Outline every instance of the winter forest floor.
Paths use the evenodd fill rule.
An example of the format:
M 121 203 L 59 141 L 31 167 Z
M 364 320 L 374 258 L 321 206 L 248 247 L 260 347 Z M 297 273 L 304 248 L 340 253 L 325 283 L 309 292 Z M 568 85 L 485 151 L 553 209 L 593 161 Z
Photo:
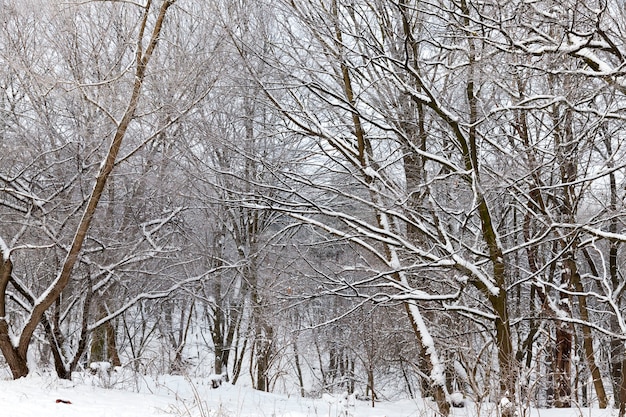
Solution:
M 208 380 L 191 380 L 178 376 L 165 376 L 156 380 L 140 379 L 121 381 L 109 381 L 90 376 L 77 376 L 74 381 L 61 381 L 52 376 L 32 376 L 15 381 L 0 381 L 0 417 L 145 417 L 160 416 L 217 417 L 249 417 L 253 416 L 272 417 L 426 417 L 435 416 L 432 406 L 419 400 L 404 400 L 376 403 L 374 409 L 368 401 L 351 401 L 346 404 L 341 398 L 326 396 L 320 399 L 313 399 L 263 393 L 247 387 L 226 384 L 217 389 L 211 389 Z M 568 409 L 533 409 L 528 417 L 604 417 L 617 416 L 617 410 L 603 410 L 591 408 L 572 408 Z M 453 408 L 452 417 L 499 416 L 492 404 L 484 404 L 480 407 L 470 402 L 466 408 Z M 113 388 L 105 388 L 106 384 L 115 382 Z

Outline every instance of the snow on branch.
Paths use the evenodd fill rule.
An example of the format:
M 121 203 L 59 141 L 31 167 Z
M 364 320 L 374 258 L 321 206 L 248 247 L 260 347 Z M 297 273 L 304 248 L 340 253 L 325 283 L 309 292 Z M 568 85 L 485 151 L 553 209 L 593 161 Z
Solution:
M 41 198 L 31 191 L 29 185 L 24 180 L 17 178 L 8 178 L 0 175 L 0 180 L 9 186 L 1 187 L 0 190 L 10 195 L 17 200 L 23 203 L 28 203 L 29 201 L 35 206 L 41 209 L 46 202 L 46 199 Z
M 409 309 L 413 322 L 418 330 L 422 345 L 426 352 L 432 367 L 430 375 L 429 374 L 432 383 L 442 388 L 447 395 L 448 395 L 445 383 L 445 367 L 440 360 L 438 356 L 434 341 L 423 319 L 418 307 L 414 302 L 409 302 Z
M 161 250 L 160 246 L 153 240 L 153 235 L 161 229 L 165 225 L 171 221 L 175 216 L 183 210 L 183 207 L 177 207 L 166 215 L 165 217 L 148 221 L 141 224 L 142 231 L 145 238 L 148 243 L 154 248 Z
M 611 241 L 626 242 L 626 234 L 609 232 L 594 228 L 590 226 L 586 225 L 579 224 L 561 223 L 554 223 L 552 228 L 557 228 L 578 229 L 582 230 L 598 238 L 610 240 Z
M 593 40 L 591 38 L 591 33 L 584 36 L 569 32 L 565 42 L 560 39 L 555 39 L 544 32 L 539 36 L 528 38 L 523 41 L 513 41 L 513 45 L 517 48 L 529 54 L 537 56 L 548 54 L 566 54 L 576 58 L 580 58 L 592 71 L 592 75 L 602 77 L 612 84 L 616 86 L 622 93 L 626 93 L 626 80 L 621 75 L 622 71 L 621 67 L 616 68 L 598 55 L 595 51 L 609 51 L 613 49 L 610 42 Z
M 226 265 L 213 268 L 199 275 L 180 280 L 169 287 L 165 289 L 152 292 L 144 292 L 137 295 L 128 301 L 118 309 L 88 326 L 88 331 L 93 331 L 107 322 L 119 316 L 138 303 L 144 300 L 149 300 L 165 298 L 169 296 L 176 291 L 182 289 L 187 285 L 195 283 L 207 278 L 212 274 L 225 269 L 240 268 L 242 264 L 234 264 L 232 265 Z

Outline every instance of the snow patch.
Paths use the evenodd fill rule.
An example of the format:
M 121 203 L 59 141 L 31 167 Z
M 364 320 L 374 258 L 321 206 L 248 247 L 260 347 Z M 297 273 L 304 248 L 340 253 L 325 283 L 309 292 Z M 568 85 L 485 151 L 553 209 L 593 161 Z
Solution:
M 164 375 L 154 377 L 129 373 L 125 379 L 117 384 L 114 389 L 104 389 L 89 382 L 93 376 L 75 372 L 72 381 L 60 380 L 48 374 L 28 376 L 15 381 L 0 380 L 0 415 L 14 417 L 171 417 L 180 416 L 197 417 L 201 416 L 248 417 L 268 416 L 281 417 L 340 417 L 404 417 L 409 416 L 434 417 L 438 415 L 431 402 L 425 402 L 420 398 L 391 401 L 381 400 L 373 408 L 369 401 L 355 401 L 354 408 L 350 404 L 351 399 L 326 394 L 325 398 L 329 400 L 303 398 L 298 395 L 288 396 L 257 391 L 245 386 L 225 384 L 218 390 L 210 389 L 205 378 L 194 378 Z M 586 417 L 607 417 L 616 413 L 594 407 L 571 409 L 529 409 L 527 415 L 531 417 L 569 417 L 573 415 L 582 415 Z M 497 402 L 476 404 L 466 399 L 464 410 L 452 410 L 450 417 L 500 416 Z M 68 400 L 71 404 L 56 403 L 57 399 Z M 340 403 L 350 405 L 343 409 Z M 511 403 L 508 398 L 502 402 Z
M 457 408 L 461 408 L 465 407 L 465 399 L 463 394 L 459 392 L 455 392 L 449 395 L 450 403 L 453 407 Z
M 372 168 L 368 166 L 364 170 L 365 175 L 373 179 L 379 178 L 379 174 Z
M 227 374 L 223 373 L 221 374 L 212 374 L 208 377 L 211 387 L 211 388 L 215 389 L 220 387 L 224 382 L 228 382 L 228 379 Z
M 517 417 L 518 415 L 516 408 L 514 403 L 509 400 L 510 399 L 505 396 L 500 400 L 499 404 L 501 415 L 503 417 Z
M 331 395 L 326 393 L 322 394 L 322 401 L 328 404 L 329 408 L 329 415 L 335 415 L 345 417 L 351 417 L 355 416 L 354 411 L 356 407 L 356 398 L 355 394 L 348 394 L 348 391 L 338 395 Z
M 91 362 L 89 366 L 91 370 L 97 372 L 97 371 L 106 372 L 110 371 L 112 365 L 108 362 Z

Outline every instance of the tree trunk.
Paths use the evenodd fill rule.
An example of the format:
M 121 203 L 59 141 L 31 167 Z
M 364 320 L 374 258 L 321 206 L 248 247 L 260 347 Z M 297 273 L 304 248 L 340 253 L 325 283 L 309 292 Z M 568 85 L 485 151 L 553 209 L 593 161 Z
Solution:
M 255 388 L 260 391 L 269 392 L 270 388 L 269 383 L 269 373 L 273 351 L 273 330 L 271 326 L 267 325 L 258 325 L 254 342 L 254 353 L 256 372 L 256 384 Z
M 294 365 L 299 385 L 301 398 L 305 396 L 305 389 L 303 379 L 303 375 L 302 368 L 300 362 L 300 358 L 297 339 L 297 333 L 293 332 L 292 340 L 292 344 L 294 356 Z
M 615 397 L 619 399 L 619 417 L 624 417 L 626 414 L 626 357 L 623 357 L 621 365 L 621 379 L 618 392 L 619 394 Z
M 624 341 L 616 338 L 611 338 L 609 345 L 609 366 L 612 386 L 613 390 L 614 406 L 621 409 L 622 405 L 620 396 L 617 394 L 620 392 L 622 383 L 624 376 L 624 372 L 623 367 L 625 355 Z M 616 319 L 613 315 L 610 319 L 610 327 L 611 331 L 619 333 L 621 331 Z
M 93 331 L 91 336 L 91 340 L 89 354 L 89 362 L 102 362 L 107 360 L 105 347 L 106 341 L 106 334 L 104 326 L 100 326 Z
M 29 370 L 26 358 L 22 357 L 17 350 L 10 339 L 8 325 L 6 319 L 2 318 L 0 320 L 0 349 L 11 371 L 13 379 L 18 379 L 27 376 L 29 372 Z
M 497 296 L 490 297 L 491 303 L 496 313 L 494 326 L 496 331 L 496 343 L 498 354 L 498 361 L 500 369 L 499 376 L 499 383 L 501 395 L 506 395 L 514 397 L 516 391 L 517 373 L 517 368 L 512 346 L 510 324 L 509 322 L 506 295 L 506 291 L 501 291 Z
M 441 369 L 433 371 L 434 365 L 438 363 L 438 359 L 436 357 L 436 353 L 431 346 L 425 346 L 422 339 L 425 335 L 423 329 L 423 323 L 421 323 L 421 315 L 416 314 L 417 306 L 412 306 L 408 303 L 404 304 L 418 342 L 421 360 L 426 366 L 430 380 L 430 391 L 438 407 L 439 414 L 447 417 L 450 413 L 450 404 L 448 398 L 448 393 L 446 392 L 444 376 Z
M 9 326 L 6 309 L 6 290 L 11 277 L 13 265 L 10 259 L 10 253 L 3 240 L 0 239 L 0 349 L 10 369 L 14 379 L 25 377 L 29 372 L 26 356 L 20 354 L 10 337 L 11 333 Z
M 113 367 L 118 367 L 122 365 L 119 356 L 116 340 L 116 331 L 115 327 L 111 321 L 104 324 L 106 337 L 106 342 L 107 355 L 108 359 Z
M 572 336 L 569 327 L 566 323 L 558 323 L 556 331 L 555 354 L 555 369 L 556 397 L 555 406 L 558 408 L 567 408 L 571 407 L 571 360 Z
M 585 360 L 590 371 L 593 383 L 598 399 L 598 405 L 602 410 L 608 406 L 608 401 L 603 382 L 601 372 L 596 364 L 593 343 L 593 338 L 591 328 L 587 325 L 582 325 L 583 341 L 583 346 L 585 354 Z M 579 313 L 582 321 L 586 323 L 590 322 L 589 314 L 586 301 L 586 296 L 582 295 L 584 290 L 581 282 L 580 281 L 580 276 L 576 271 L 572 276 L 572 282 L 577 293 L 582 294 L 578 296 Z
M 571 379 L 571 367 L 573 336 L 573 329 L 571 324 L 566 322 L 558 322 L 556 327 L 555 344 L 555 374 L 556 392 L 555 406 L 558 408 L 569 408 L 571 405 L 571 396 L 572 392 Z M 571 253 L 563 262 L 563 271 L 561 275 L 561 286 L 568 290 L 571 287 L 572 277 L 576 270 L 576 266 Z M 568 315 L 571 313 L 569 307 L 569 296 L 563 292 L 559 292 L 560 308 L 564 309 Z
M 612 379 L 615 405 L 619 407 L 620 417 L 624 417 L 624 410 L 626 407 L 626 351 L 623 340 L 612 338 L 610 342 L 610 368 Z M 618 204 L 619 197 L 618 192 L 617 181 L 614 171 L 609 174 L 610 194 L 610 204 L 609 206 L 611 217 L 609 224 L 609 231 L 612 233 L 617 233 L 619 229 Z M 618 268 L 618 254 L 619 244 L 616 240 L 609 242 L 609 273 L 612 287 L 615 291 L 620 287 L 621 283 Z M 615 164 L 612 157 L 613 153 L 612 138 L 605 132 L 604 142 L 609 160 L 607 163 L 607 168 L 613 168 Z M 610 320 L 610 330 L 617 334 L 622 333 L 616 315 L 611 315 Z M 621 295 L 617 301 L 618 306 L 621 307 Z M 596 271 L 595 275 L 600 276 Z

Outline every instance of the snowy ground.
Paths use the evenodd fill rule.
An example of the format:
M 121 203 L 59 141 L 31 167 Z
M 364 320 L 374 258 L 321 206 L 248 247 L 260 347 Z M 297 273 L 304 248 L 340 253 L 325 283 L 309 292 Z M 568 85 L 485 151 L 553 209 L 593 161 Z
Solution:
M 253 416 L 272 417 L 427 417 L 436 415 L 430 406 L 419 401 L 407 400 L 377 403 L 373 409 L 369 402 L 359 401 L 344 402 L 342 398 L 326 396 L 320 399 L 307 399 L 263 393 L 245 387 L 225 385 L 217 389 L 211 389 L 209 381 L 197 380 L 193 382 L 182 377 L 164 377 L 158 381 L 136 380 L 117 381 L 114 386 L 126 386 L 124 390 L 116 388 L 106 389 L 101 387 L 109 382 L 91 377 L 79 377 L 71 382 L 59 380 L 50 376 L 34 376 L 16 381 L 0 381 L 0 417 L 129 417 L 178 416 L 201 417 L 249 417 Z M 613 417 L 617 415 L 616 410 L 583 409 L 573 408 L 564 410 L 533 410 L 530 417 Z M 485 404 L 478 410 L 473 403 L 469 407 L 453 409 L 454 417 L 499 416 L 491 404 Z M 133 386 L 149 393 L 134 393 Z M 57 400 L 69 401 L 69 404 Z

